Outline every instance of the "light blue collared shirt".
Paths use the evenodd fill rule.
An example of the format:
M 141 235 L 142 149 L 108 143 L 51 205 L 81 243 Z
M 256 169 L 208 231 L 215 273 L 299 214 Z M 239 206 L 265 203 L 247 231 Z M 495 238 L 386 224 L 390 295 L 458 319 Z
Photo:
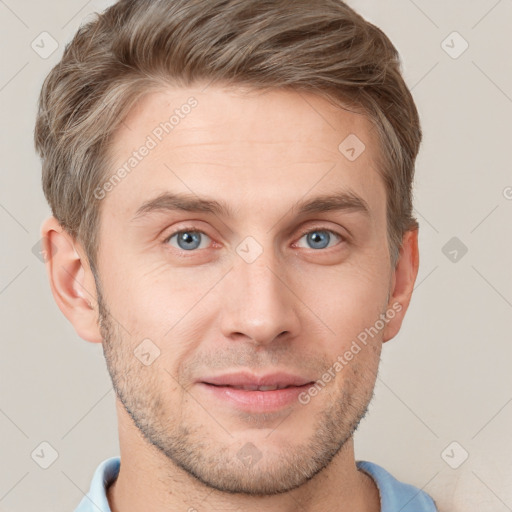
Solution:
M 381 503 L 381 512 L 438 512 L 433 499 L 425 492 L 411 485 L 399 481 L 383 468 L 374 463 L 363 461 L 356 461 L 357 468 L 368 474 L 375 482 L 379 491 Z M 95 471 L 88 494 L 83 498 L 74 512 L 111 512 L 106 494 L 108 486 L 114 482 L 118 475 L 120 467 L 120 457 L 113 457 L 103 461 Z

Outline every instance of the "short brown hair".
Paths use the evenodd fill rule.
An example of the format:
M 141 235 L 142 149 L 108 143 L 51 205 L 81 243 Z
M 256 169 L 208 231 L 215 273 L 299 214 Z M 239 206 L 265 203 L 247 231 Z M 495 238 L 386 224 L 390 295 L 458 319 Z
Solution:
M 93 271 L 96 267 L 97 243 L 101 204 L 93 192 L 108 173 L 108 149 L 114 133 L 137 100 L 147 93 L 175 85 L 187 87 L 200 82 L 225 84 L 260 89 L 287 88 L 315 93 L 339 105 L 367 115 L 377 128 L 380 142 L 378 169 L 386 186 L 388 238 L 391 260 L 395 267 L 405 231 L 419 228 L 412 214 L 412 186 L 415 162 L 422 136 L 418 113 L 411 94 L 401 75 L 399 54 L 386 35 L 340 0 L 120 0 L 80 28 L 65 49 L 62 58 L 45 79 L 40 95 L 35 131 L 35 146 L 42 159 L 42 181 L 44 193 L 54 215 L 68 233 L 83 244 Z

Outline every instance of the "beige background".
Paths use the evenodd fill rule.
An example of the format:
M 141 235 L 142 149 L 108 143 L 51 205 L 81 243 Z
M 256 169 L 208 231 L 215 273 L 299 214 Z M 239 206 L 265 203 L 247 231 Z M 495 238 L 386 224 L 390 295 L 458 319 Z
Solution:
M 424 141 L 417 164 L 415 203 L 420 226 L 421 264 L 414 297 L 400 335 L 386 345 L 374 401 L 356 436 L 356 457 L 381 464 L 398 478 L 425 489 L 436 498 L 442 512 L 504 512 L 512 510 L 512 342 L 510 332 L 512 312 L 512 177 L 510 159 L 512 129 L 511 0 L 450 1 L 402 0 L 351 0 L 350 5 L 386 32 L 401 53 L 405 78 L 417 102 L 424 131 Z M 113 392 L 100 347 L 81 340 L 53 301 L 43 263 L 31 251 L 40 239 L 40 225 L 49 212 L 40 186 L 40 165 L 32 141 L 37 97 L 43 80 L 84 18 L 111 3 L 106 1 L 0 0 L 0 27 L 2 50 L 0 71 L 1 139 L 0 224 L 1 228 L 0 309 L 2 329 L 0 367 L 0 512 L 72 511 L 87 490 L 94 470 L 103 459 L 119 454 Z M 41 32 L 48 32 L 59 46 L 50 56 L 39 54 L 31 47 L 32 41 L 51 51 L 51 39 Z M 47 470 L 39 466 L 52 454 L 48 442 L 59 456 Z M 459 464 L 466 452 L 470 455 L 456 470 L 449 466 Z

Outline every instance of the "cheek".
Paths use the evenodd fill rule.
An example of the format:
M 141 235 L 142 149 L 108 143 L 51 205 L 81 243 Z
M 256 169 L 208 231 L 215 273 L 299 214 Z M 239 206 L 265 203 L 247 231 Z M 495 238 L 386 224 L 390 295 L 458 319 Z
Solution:
M 177 365 L 194 351 L 202 338 L 204 324 L 195 320 L 202 314 L 207 301 L 201 301 L 207 291 L 214 285 L 218 278 L 205 270 L 193 269 L 172 269 L 169 264 L 161 263 L 142 269 L 139 262 L 133 265 L 127 259 L 119 261 L 117 272 L 110 276 L 109 284 L 110 295 L 109 299 L 112 304 L 112 314 L 122 325 L 121 334 L 132 352 L 143 342 L 158 353 L 155 368 L 165 368 L 171 375 L 175 375 Z
M 318 267 L 302 274 L 300 278 L 300 291 L 299 295 L 303 301 L 333 331 L 333 335 L 339 340 L 347 340 L 347 336 L 353 336 L 376 321 L 386 304 L 388 289 L 388 280 L 382 269 L 348 265 L 329 269 Z
M 199 292 L 197 284 L 182 276 L 166 262 L 161 260 L 152 262 L 129 254 L 122 254 L 111 257 L 115 263 L 104 265 L 107 270 L 105 274 L 104 285 L 114 316 L 122 318 L 133 327 L 145 328 L 149 325 L 160 325 L 161 329 L 170 328 L 174 319 L 183 315 Z

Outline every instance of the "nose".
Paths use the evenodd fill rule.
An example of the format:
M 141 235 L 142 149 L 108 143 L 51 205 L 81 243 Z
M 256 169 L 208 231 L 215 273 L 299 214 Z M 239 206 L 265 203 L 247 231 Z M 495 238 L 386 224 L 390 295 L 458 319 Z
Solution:
M 233 268 L 224 281 L 223 303 L 220 309 L 221 319 L 220 325 L 225 338 L 235 341 L 246 340 L 258 345 L 267 345 L 273 343 L 279 337 L 280 341 L 297 336 L 300 325 L 298 310 L 300 303 L 297 291 L 293 289 L 295 280 L 289 278 L 290 272 L 285 270 L 283 266 L 276 265 L 272 256 L 264 257 L 272 251 L 268 250 L 258 257 L 256 261 L 249 263 L 241 259 L 235 262 Z

